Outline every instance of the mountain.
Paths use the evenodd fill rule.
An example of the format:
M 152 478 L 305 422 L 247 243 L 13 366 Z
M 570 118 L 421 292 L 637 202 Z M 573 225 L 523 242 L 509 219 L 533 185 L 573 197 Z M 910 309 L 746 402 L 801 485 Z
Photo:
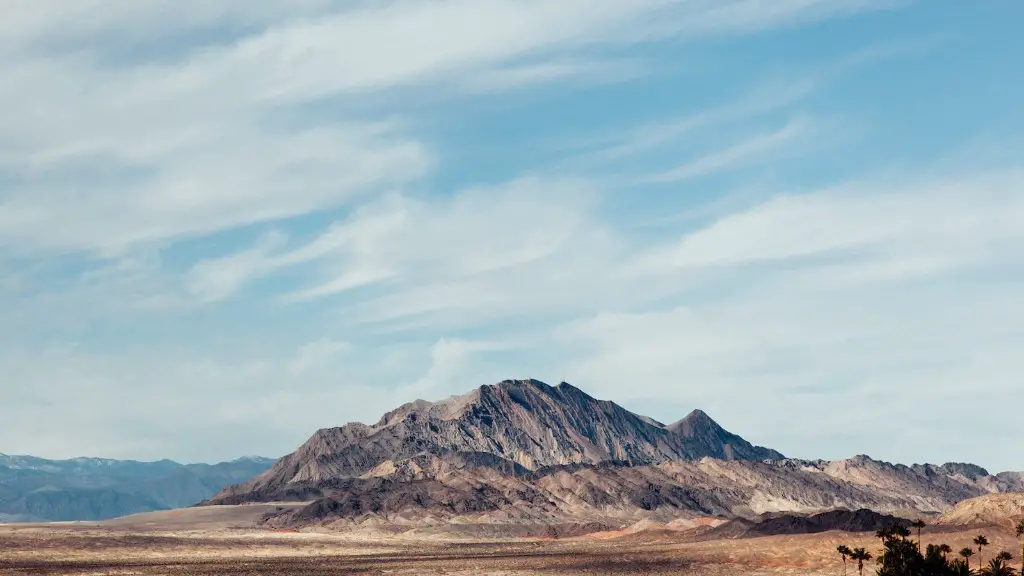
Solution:
M 371 520 L 401 525 L 460 524 L 490 525 L 501 524 L 574 526 L 584 524 L 615 530 L 644 519 L 666 522 L 684 518 L 708 517 L 755 519 L 766 513 L 812 514 L 837 509 L 869 509 L 892 515 L 917 515 L 919 511 L 935 514 L 949 509 L 964 498 L 999 491 L 1020 490 L 1024 484 L 1022 476 L 1007 482 L 989 474 L 974 480 L 938 472 L 944 468 L 929 466 L 926 472 L 861 457 L 834 462 L 790 460 L 774 461 L 717 460 L 671 461 L 653 465 L 631 466 L 613 462 L 546 467 L 533 471 L 486 453 L 450 453 L 440 456 L 425 454 L 401 461 L 389 461 L 360 477 L 293 483 L 277 490 L 239 494 L 230 488 L 209 504 L 236 504 L 246 502 L 307 501 L 305 508 L 285 511 L 267 521 L 271 526 L 291 528 L 313 525 L 347 527 Z
M 810 534 L 832 531 L 857 532 L 872 532 L 894 525 L 909 527 L 910 520 L 865 509 L 855 510 L 833 510 L 813 515 L 781 514 L 770 513 L 753 520 L 741 518 L 732 520 L 706 531 L 700 535 L 700 539 L 713 540 L 728 538 L 732 539 L 751 538 L 777 535 Z
M 531 471 L 555 465 L 617 462 L 633 466 L 713 456 L 728 459 L 780 459 L 784 456 L 773 450 L 755 446 L 726 431 L 701 412 L 695 412 L 675 425 L 667 426 L 624 409 L 613 402 L 598 400 L 566 383 L 553 387 L 535 380 L 508 380 L 495 385 L 485 385 L 467 394 L 436 403 L 418 400 L 387 413 L 373 427 L 358 423 L 319 431 L 295 452 L 283 458 L 261 476 L 220 496 L 255 493 L 269 494 L 296 484 L 312 485 L 365 474 L 388 462 L 402 461 L 423 454 L 442 455 L 452 453 L 488 454 Z
M 100 520 L 136 513 L 188 506 L 208 498 L 226 486 L 252 477 L 266 470 L 275 460 L 264 458 L 250 457 L 213 465 L 205 464 L 181 464 L 167 460 L 155 462 L 143 462 L 90 458 L 78 458 L 67 460 L 50 460 L 29 456 L 11 456 L 0 454 L 0 522 Z
M 644 519 L 661 522 L 709 516 L 753 519 L 764 513 L 812 514 L 837 509 L 868 510 L 897 515 L 911 511 L 942 513 L 960 501 L 985 494 L 1024 489 L 1024 476 L 1017 474 L 992 475 L 980 467 L 966 464 L 900 466 L 863 456 L 833 462 L 786 459 L 774 450 L 756 446 L 725 430 L 700 410 L 669 426 L 632 413 L 611 402 L 598 400 L 565 383 L 552 387 L 534 380 L 509 380 L 435 403 L 419 400 L 390 411 L 372 426 L 357 423 L 319 431 L 297 450 L 254 479 L 225 489 L 205 504 L 296 501 L 307 502 L 306 507 L 284 510 L 265 521 L 272 526 L 291 528 L 312 525 L 348 526 L 368 522 L 396 525 L 558 526 L 571 533 L 581 527 L 617 529 Z
M 943 514 L 936 523 L 940 525 L 958 525 L 991 524 L 1014 525 L 1024 519 L 1024 493 L 1019 492 L 1004 494 L 992 494 L 966 500 L 959 503 L 952 509 Z

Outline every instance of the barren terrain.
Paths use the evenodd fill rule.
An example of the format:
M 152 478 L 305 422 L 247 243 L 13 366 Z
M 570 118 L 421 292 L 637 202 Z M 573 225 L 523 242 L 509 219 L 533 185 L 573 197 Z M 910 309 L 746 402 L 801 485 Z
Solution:
M 0 574 L 79 575 L 239 575 L 419 574 L 481 575 L 606 574 L 614 575 L 841 574 L 843 568 L 833 549 L 839 543 L 876 549 L 879 542 L 870 534 L 839 533 L 696 542 L 688 531 L 645 530 L 633 533 L 599 535 L 559 540 L 476 540 L 413 532 L 398 535 L 368 532 L 285 532 L 253 527 L 253 522 L 268 509 L 267 505 L 194 509 L 142 515 L 112 522 L 0 526 Z M 994 542 L 985 553 L 1017 549 L 1012 534 L 993 527 L 965 529 L 943 527 L 940 532 L 926 532 L 924 538 L 948 543 L 958 550 L 981 531 Z

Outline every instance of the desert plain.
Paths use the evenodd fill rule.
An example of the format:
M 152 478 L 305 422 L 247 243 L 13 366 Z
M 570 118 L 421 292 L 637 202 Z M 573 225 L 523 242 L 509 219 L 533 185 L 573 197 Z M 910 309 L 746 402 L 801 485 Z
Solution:
M 415 530 L 393 533 L 369 529 L 349 531 L 277 531 L 257 526 L 256 522 L 272 505 L 251 505 L 188 509 L 144 514 L 107 522 L 0 525 L 0 574 L 69 575 L 297 575 L 483 575 L 522 576 L 545 575 L 778 575 L 782 574 L 843 575 L 844 567 L 834 548 L 841 543 L 875 550 L 880 544 L 873 534 L 840 532 L 701 541 L 690 531 L 654 529 L 556 539 L 518 538 L 474 538 L 461 534 Z M 1018 544 L 1007 527 L 986 526 L 928 528 L 922 538 L 950 544 L 955 550 L 967 545 L 976 534 L 985 533 L 993 543 L 988 550 L 1015 550 Z M 851 565 L 846 572 L 857 573 Z

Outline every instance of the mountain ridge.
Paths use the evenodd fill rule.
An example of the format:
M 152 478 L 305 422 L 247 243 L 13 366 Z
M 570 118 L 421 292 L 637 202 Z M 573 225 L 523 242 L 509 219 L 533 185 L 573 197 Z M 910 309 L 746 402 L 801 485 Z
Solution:
M 710 416 L 698 409 L 670 425 L 631 412 L 610 401 L 596 399 L 566 382 L 553 387 L 536 380 L 508 380 L 436 402 L 417 400 L 388 411 L 373 425 L 358 423 L 318 430 L 310 439 L 258 477 L 222 491 L 204 504 L 239 504 L 251 502 L 302 501 L 308 505 L 266 518 L 267 525 L 291 528 L 313 525 L 342 527 L 369 521 L 415 525 L 445 523 L 507 525 L 558 524 L 619 527 L 642 520 L 667 521 L 690 517 L 753 518 L 766 513 L 812 514 L 838 509 L 870 509 L 889 514 L 944 512 L 960 501 L 984 494 L 1024 489 L 1024 474 L 1006 473 L 994 476 L 979 466 L 963 463 L 904 465 L 885 463 L 863 455 L 836 461 L 787 459 L 777 451 L 754 445 L 718 425 Z
M 370 521 L 412 525 L 464 524 L 485 525 L 590 524 L 619 528 L 641 520 L 670 521 L 695 517 L 752 518 L 768 513 L 814 514 L 837 509 L 870 509 L 884 514 L 916 516 L 942 513 L 962 500 L 987 493 L 1024 490 L 1024 474 L 998 484 L 994 476 L 976 482 L 934 473 L 916 474 L 907 466 L 857 459 L 830 462 L 717 460 L 677 461 L 634 467 L 618 463 L 560 465 L 529 471 L 491 455 L 479 459 L 460 452 L 439 456 L 424 454 L 405 461 L 391 461 L 358 478 L 339 478 L 317 483 L 296 483 L 279 490 L 228 497 L 210 504 L 239 504 L 248 502 L 307 501 L 305 508 L 287 511 L 266 520 L 270 526 L 292 528 L 316 525 L 344 528 Z M 864 473 L 875 475 L 873 483 L 864 482 Z
M 25 455 L 2 455 L 0 459 L 0 522 L 83 521 L 104 520 L 129 514 L 184 507 L 207 499 L 228 485 L 237 483 L 260 473 L 271 466 L 275 460 L 261 457 L 251 457 L 215 464 L 181 464 L 167 459 L 150 462 L 83 457 L 61 460 L 54 460 Z
M 780 452 L 751 444 L 717 425 L 705 415 L 673 429 L 631 412 L 610 401 L 596 399 L 566 382 L 555 386 L 532 380 L 507 380 L 437 402 L 416 400 L 385 413 L 375 425 L 351 423 L 341 427 L 320 429 L 293 453 L 284 457 L 260 477 L 234 489 L 234 493 L 265 490 L 290 484 L 362 476 L 386 461 L 409 459 L 423 452 L 437 455 L 452 452 L 488 453 L 532 470 L 547 466 L 580 463 L 623 462 L 633 466 L 713 456 L 724 459 L 784 459 Z

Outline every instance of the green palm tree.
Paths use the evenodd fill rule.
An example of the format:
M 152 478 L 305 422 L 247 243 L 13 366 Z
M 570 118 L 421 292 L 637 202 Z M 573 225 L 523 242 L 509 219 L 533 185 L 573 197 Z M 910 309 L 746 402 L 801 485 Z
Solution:
M 922 520 L 918 519 L 910 525 L 917 530 L 918 536 L 918 550 L 921 551 L 924 549 L 923 547 L 921 535 L 922 535 L 922 530 L 926 527 L 926 523 Z
M 958 554 L 964 559 L 965 563 L 969 566 L 970 558 L 974 555 L 974 551 L 969 547 L 964 547 Z
M 1015 571 L 1002 559 L 997 557 L 993 559 L 984 567 L 979 572 L 979 576 L 1015 576 Z
M 946 558 L 948 554 L 952 553 L 951 547 L 947 544 L 942 544 L 938 546 L 938 551 L 942 554 L 943 558 Z
M 978 535 L 973 541 L 974 545 L 978 546 L 979 559 L 979 563 L 982 563 L 982 558 L 983 548 L 990 543 L 984 535 Z
M 840 545 L 837 547 L 837 551 L 842 557 L 844 568 L 844 576 L 846 575 L 847 571 L 847 558 L 852 554 L 852 550 L 848 546 L 844 545 Z
M 1022 562 L 1022 566 L 1020 574 L 1024 576 L 1024 518 L 1016 525 L 1016 534 L 1021 543 Z
M 869 561 L 873 558 L 872 554 L 863 548 L 855 548 L 852 552 L 851 559 L 858 561 L 858 572 L 860 576 L 863 576 L 863 572 L 864 562 Z

